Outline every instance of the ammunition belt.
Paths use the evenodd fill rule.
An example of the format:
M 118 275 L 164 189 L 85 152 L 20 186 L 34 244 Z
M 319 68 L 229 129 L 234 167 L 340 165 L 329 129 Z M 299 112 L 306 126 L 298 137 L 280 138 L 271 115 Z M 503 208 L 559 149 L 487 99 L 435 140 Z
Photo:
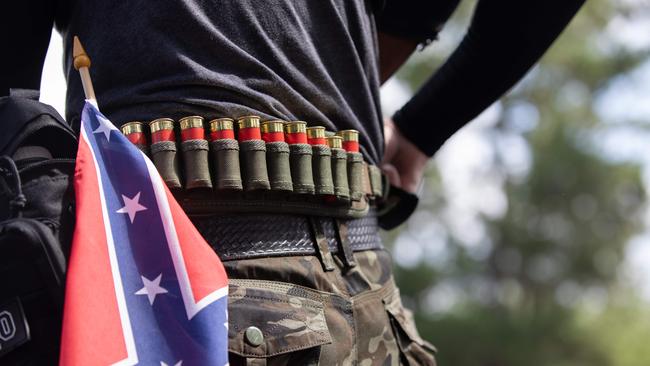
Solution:
M 201 234 L 215 250 L 223 261 L 238 259 L 244 259 L 273 256 L 304 255 L 323 255 L 323 250 L 328 250 L 334 254 L 342 254 L 348 249 L 354 251 L 383 249 L 382 241 L 378 234 L 378 227 L 376 215 L 372 209 L 365 218 L 342 221 L 338 221 L 330 218 L 309 217 L 292 215 L 274 214 L 221 215 L 217 216 L 193 218 L 193 222 Z M 327 244 L 325 248 L 319 248 L 319 241 Z M 345 233 L 340 229 L 341 225 L 345 225 Z
M 236 119 L 220 118 L 209 121 L 207 126 L 201 116 L 189 116 L 176 121 L 166 118 L 157 119 L 146 124 L 136 121 L 124 124 L 121 130 L 139 149 L 149 156 L 185 211 L 192 216 L 225 213 L 286 213 L 347 219 L 364 217 L 372 204 L 381 199 L 385 185 L 379 168 L 364 161 L 359 149 L 358 131 L 350 130 L 329 133 L 321 126 L 308 127 L 305 121 L 261 121 L 259 116 L 246 116 Z

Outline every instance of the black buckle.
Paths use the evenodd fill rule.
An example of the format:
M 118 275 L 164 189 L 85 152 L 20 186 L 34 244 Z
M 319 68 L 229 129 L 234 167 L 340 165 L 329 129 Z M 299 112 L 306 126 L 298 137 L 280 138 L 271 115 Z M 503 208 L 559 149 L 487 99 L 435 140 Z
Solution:
M 24 344 L 30 340 L 30 336 L 29 327 L 19 298 L 15 298 L 0 306 L 0 358 L 7 354 L 16 348 Z
M 384 193 L 379 201 L 377 205 L 378 225 L 385 230 L 390 230 L 400 225 L 408 219 L 414 212 L 419 202 L 418 196 L 388 183 L 386 178 L 383 185 L 384 189 Z

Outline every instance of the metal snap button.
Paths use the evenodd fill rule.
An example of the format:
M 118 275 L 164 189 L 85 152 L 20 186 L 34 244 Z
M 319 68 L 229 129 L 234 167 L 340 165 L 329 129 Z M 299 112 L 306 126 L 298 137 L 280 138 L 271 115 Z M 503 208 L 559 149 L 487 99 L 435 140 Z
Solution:
M 247 341 L 253 346 L 258 346 L 262 344 L 264 340 L 264 337 L 262 331 L 258 328 L 254 326 L 251 326 L 246 329 L 245 334 Z

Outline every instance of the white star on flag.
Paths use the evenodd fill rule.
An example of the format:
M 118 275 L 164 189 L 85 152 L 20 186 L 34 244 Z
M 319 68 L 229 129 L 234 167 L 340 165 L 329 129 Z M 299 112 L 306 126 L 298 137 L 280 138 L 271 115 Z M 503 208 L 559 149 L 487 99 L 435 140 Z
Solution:
M 97 119 L 99 123 L 99 125 L 97 129 L 93 131 L 94 134 L 99 133 L 103 133 L 108 141 L 110 141 L 110 134 L 111 130 L 115 130 L 118 131 L 118 129 L 109 121 L 101 116 L 97 116 Z
M 140 193 L 142 192 L 138 192 L 133 198 L 129 198 L 123 194 L 122 196 L 125 206 L 116 211 L 118 213 L 127 213 L 129 217 L 131 223 L 133 223 L 135 216 L 137 212 L 146 210 L 147 208 L 139 203 Z
M 174 363 L 174 366 L 182 366 L 182 360 L 178 361 L 175 365 Z M 160 362 L 161 366 L 168 366 L 168 364 L 162 361 Z
M 144 287 L 135 293 L 137 295 L 147 295 L 150 305 L 153 305 L 156 295 L 161 294 L 168 293 L 168 291 L 160 286 L 162 272 L 157 278 L 152 281 L 147 279 L 146 277 L 142 276 L 141 277 L 143 281 Z

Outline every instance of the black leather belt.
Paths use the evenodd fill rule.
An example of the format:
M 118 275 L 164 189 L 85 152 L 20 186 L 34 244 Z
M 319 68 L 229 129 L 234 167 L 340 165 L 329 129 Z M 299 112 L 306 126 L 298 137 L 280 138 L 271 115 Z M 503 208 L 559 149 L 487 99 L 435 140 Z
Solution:
M 277 256 L 308 255 L 317 255 L 318 249 L 315 238 L 314 226 L 318 226 L 320 232 L 326 241 L 331 252 L 335 253 L 343 249 L 342 245 L 347 245 L 352 251 L 373 250 L 384 248 L 378 232 L 377 216 L 371 212 L 367 217 L 339 222 L 345 226 L 347 230 L 339 230 L 337 221 L 331 218 L 276 214 L 241 214 L 219 215 L 204 217 L 193 217 L 192 220 L 199 231 L 223 261 L 238 259 L 242 259 Z

